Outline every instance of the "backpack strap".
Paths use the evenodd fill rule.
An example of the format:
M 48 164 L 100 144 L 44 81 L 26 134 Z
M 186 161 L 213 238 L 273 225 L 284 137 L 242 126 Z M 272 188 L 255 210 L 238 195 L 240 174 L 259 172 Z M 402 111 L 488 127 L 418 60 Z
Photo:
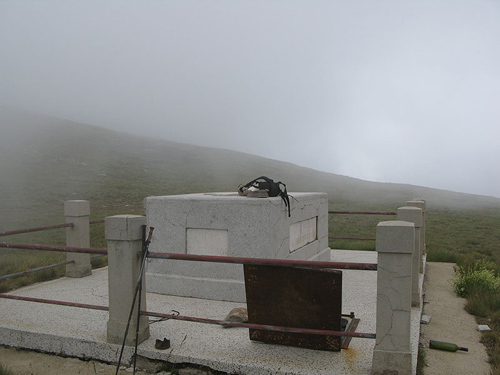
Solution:
M 256 186 L 254 185 L 255 183 L 258 187 L 258 182 L 259 180 L 263 180 L 269 184 L 269 186 L 276 186 L 279 190 L 278 195 L 276 196 L 280 196 L 284 202 L 288 210 L 288 214 L 289 218 L 291 216 L 290 207 L 290 203 L 289 196 L 287 192 L 286 185 L 280 181 L 281 182 L 276 182 L 269 178 L 265 176 L 261 176 L 246 184 L 241 188 L 238 189 L 242 192 L 242 188 L 248 188 L 252 186 Z M 280 185 L 283 185 L 284 189 L 281 189 Z
M 289 218 L 291 216 L 290 209 L 290 203 L 289 196 L 287 192 L 286 185 L 280 181 L 281 182 L 277 182 L 278 186 L 279 184 L 283 185 L 284 189 L 285 190 L 280 190 L 279 196 L 281 197 L 285 204 L 288 210 L 288 214 Z
M 248 187 L 247 188 L 251 186 L 259 180 L 263 180 L 269 183 L 273 183 L 274 181 L 271 179 L 265 176 L 262 176 L 255 179 L 244 185 L 244 187 Z

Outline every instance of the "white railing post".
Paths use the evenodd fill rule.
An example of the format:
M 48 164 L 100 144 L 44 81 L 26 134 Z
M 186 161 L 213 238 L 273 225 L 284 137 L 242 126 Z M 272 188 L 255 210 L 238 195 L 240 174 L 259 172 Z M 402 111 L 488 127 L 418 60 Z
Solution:
M 421 307 L 421 287 L 419 273 L 421 261 L 420 245 L 421 237 L 422 215 L 422 209 L 415 207 L 401 207 L 397 209 L 397 219 L 400 221 L 406 221 L 414 224 L 415 232 L 415 240 L 414 250 L 412 256 L 412 306 L 417 307 Z
M 108 277 L 109 299 L 109 319 L 107 325 L 107 342 L 117 344 L 122 344 L 126 328 L 139 279 L 141 265 L 142 239 L 143 227 L 146 223 L 146 217 L 135 215 L 118 215 L 105 218 L 105 236 L 108 241 Z M 134 345 L 137 326 L 137 308 L 134 309 L 125 343 L 129 346 Z M 150 336 L 148 316 L 141 316 L 139 324 L 139 334 L 138 341 L 142 342 Z M 141 310 L 146 310 L 146 288 L 144 274 L 142 285 Z M 139 301 L 137 297 L 136 306 Z
M 414 198 L 410 201 L 408 201 L 406 205 L 412 207 L 417 207 L 422 209 L 422 224 L 420 232 L 420 260 L 421 258 L 420 267 L 420 273 L 424 273 L 424 258 L 427 253 L 426 246 L 426 201 L 420 198 Z
M 414 239 L 415 235 L 413 223 L 398 221 L 387 221 L 378 223 L 376 237 L 376 247 L 378 254 L 377 287 L 376 332 L 376 342 L 373 354 L 372 369 L 372 375 L 394 374 L 403 375 L 412 375 L 411 328 L 412 255 L 415 243 Z
M 66 245 L 73 247 L 83 247 L 90 248 L 89 224 L 90 206 L 89 202 L 85 200 L 72 200 L 64 202 L 64 207 L 65 223 L 73 223 L 73 227 L 66 227 Z M 73 263 L 68 264 L 66 267 L 66 276 L 68 277 L 79 278 L 91 275 L 91 269 L 90 254 L 75 253 L 67 252 L 67 261 L 73 261 Z

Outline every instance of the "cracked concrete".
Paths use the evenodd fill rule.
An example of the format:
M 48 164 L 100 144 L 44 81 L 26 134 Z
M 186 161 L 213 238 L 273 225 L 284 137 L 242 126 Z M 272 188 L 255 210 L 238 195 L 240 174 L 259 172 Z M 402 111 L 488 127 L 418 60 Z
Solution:
M 169 320 L 150 325 L 151 337 L 139 346 L 139 355 L 155 360 L 167 360 L 174 363 L 190 363 L 208 366 L 216 370 L 251 375 L 304 375 L 313 373 L 318 375 L 345 374 L 370 374 L 374 340 L 353 338 L 349 349 L 338 352 L 326 352 L 257 343 L 249 340 L 247 329 L 225 329 L 218 326 Z M 108 316 L 107 312 L 0 299 L 0 336 L 2 344 L 49 351 L 61 355 L 91 358 L 112 362 L 116 359 L 119 346 L 106 343 L 105 333 Z M 101 305 L 101 296 L 107 291 L 106 269 L 95 271 L 93 275 L 82 279 L 62 279 L 35 285 L 18 290 L 15 294 Z M 375 332 L 376 272 L 343 270 L 343 294 L 342 313 L 348 313 L 352 311 L 361 319 L 357 332 Z M 148 292 L 147 299 L 148 310 L 162 312 L 176 310 L 187 316 L 205 317 L 211 319 L 223 319 L 232 308 L 243 306 L 237 303 L 215 301 L 160 295 Z M 377 254 L 373 252 L 341 251 L 333 250 L 332 261 L 376 262 Z M 166 338 L 171 340 L 172 352 L 154 349 L 155 340 Z M 420 318 L 417 310 L 411 310 L 417 314 L 411 319 L 418 325 Z M 130 353 L 126 351 L 125 358 L 130 358 Z M 418 331 L 414 348 L 418 341 Z
M 116 372 L 116 366 L 104 363 L 73 358 L 66 358 L 30 351 L 22 350 L 18 350 L 11 348 L 0 347 L 0 362 L 16 375 L 114 375 Z M 130 375 L 131 371 L 124 366 L 118 372 L 119 375 Z M 136 371 L 136 375 L 147 375 L 148 373 L 141 371 Z
M 233 194 L 221 193 L 187 195 L 147 197 L 145 203 L 148 225 L 156 228 L 150 248 L 151 252 L 190 253 L 204 255 L 223 255 L 260 258 L 315 260 L 328 260 L 328 244 L 327 199 L 324 193 L 297 193 L 294 202 L 294 213 L 290 219 L 287 215 L 280 197 L 252 199 Z M 148 274 L 151 278 L 148 284 L 148 291 L 175 295 L 245 302 L 244 289 L 240 286 L 243 279 L 242 267 L 234 265 L 191 262 L 187 265 L 180 261 L 170 262 L 155 259 L 148 262 Z M 317 223 L 317 239 L 290 252 L 290 226 L 313 218 L 322 217 L 323 221 Z M 224 242 L 216 233 L 212 233 L 220 242 L 214 241 L 221 246 L 210 248 L 203 239 L 202 231 L 227 231 L 227 237 Z M 193 236 L 188 236 L 188 230 L 196 231 Z M 228 285 L 228 280 L 235 285 Z

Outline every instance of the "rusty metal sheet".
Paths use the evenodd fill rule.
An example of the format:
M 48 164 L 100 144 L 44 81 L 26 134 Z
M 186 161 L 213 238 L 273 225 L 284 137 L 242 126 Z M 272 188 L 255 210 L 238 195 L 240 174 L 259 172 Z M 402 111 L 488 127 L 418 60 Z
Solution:
M 244 265 L 246 293 L 249 323 L 260 324 L 272 326 L 284 326 L 302 328 L 341 331 L 342 272 L 337 270 L 300 267 L 286 267 L 251 265 Z M 256 329 L 250 329 L 250 339 L 267 343 L 286 345 L 319 350 L 336 351 L 341 351 L 341 337 L 295 333 L 268 331 Z

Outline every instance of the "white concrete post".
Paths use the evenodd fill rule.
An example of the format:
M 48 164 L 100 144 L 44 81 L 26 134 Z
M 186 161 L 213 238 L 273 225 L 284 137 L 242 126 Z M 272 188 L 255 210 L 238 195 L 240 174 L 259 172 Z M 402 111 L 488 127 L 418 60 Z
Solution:
M 373 354 L 372 369 L 372 375 L 395 374 L 393 375 L 412 375 L 412 364 L 411 341 L 410 335 L 411 329 L 411 287 L 412 255 L 414 248 L 414 223 L 398 221 L 387 221 L 378 223 L 376 237 L 376 247 L 378 254 L 377 287 L 376 332 L 376 342 Z
M 74 223 L 74 227 L 66 227 L 66 245 L 73 247 L 83 247 L 90 248 L 89 224 L 90 206 L 89 202 L 84 200 L 71 200 L 64 202 L 64 207 L 65 223 Z M 67 252 L 67 261 L 75 261 L 66 266 L 66 276 L 68 277 L 79 278 L 91 275 L 91 269 L 90 254 L 75 253 Z
M 421 256 L 420 269 L 420 273 L 424 273 L 424 257 L 426 253 L 427 255 L 426 244 L 426 200 L 419 198 L 413 198 L 412 200 L 407 202 L 407 206 L 413 207 L 417 207 L 422 209 L 422 224 L 420 234 L 420 248 Z
M 108 241 L 108 277 L 109 299 L 109 319 L 107 325 L 107 342 L 117 344 L 122 344 L 139 277 L 141 265 L 142 241 L 142 226 L 146 224 L 146 218 L 138 215 L 118 215 L 105 218 L 105 236 Z M 129 346 L 134 345 L 137 326 L 137 298 L 125 343 Z M 148 316 L 141 316 L 139 324 L 139 343 L 150 337 Z M 146 310 L 146 288 L 144 274 L 142 286 L 141 310 Z
M 412 256 L 412 306 L 417 307 L 421 307 L 421 293 L 420 272 L 419 274 L 421 260 L 420 245 L 421 236 L 420 238 L 422 222 L 422 209 L 415 207 L 402 207 L 397 209 L 397 220 L 413 223 L 415 228 L 415 244 Z

